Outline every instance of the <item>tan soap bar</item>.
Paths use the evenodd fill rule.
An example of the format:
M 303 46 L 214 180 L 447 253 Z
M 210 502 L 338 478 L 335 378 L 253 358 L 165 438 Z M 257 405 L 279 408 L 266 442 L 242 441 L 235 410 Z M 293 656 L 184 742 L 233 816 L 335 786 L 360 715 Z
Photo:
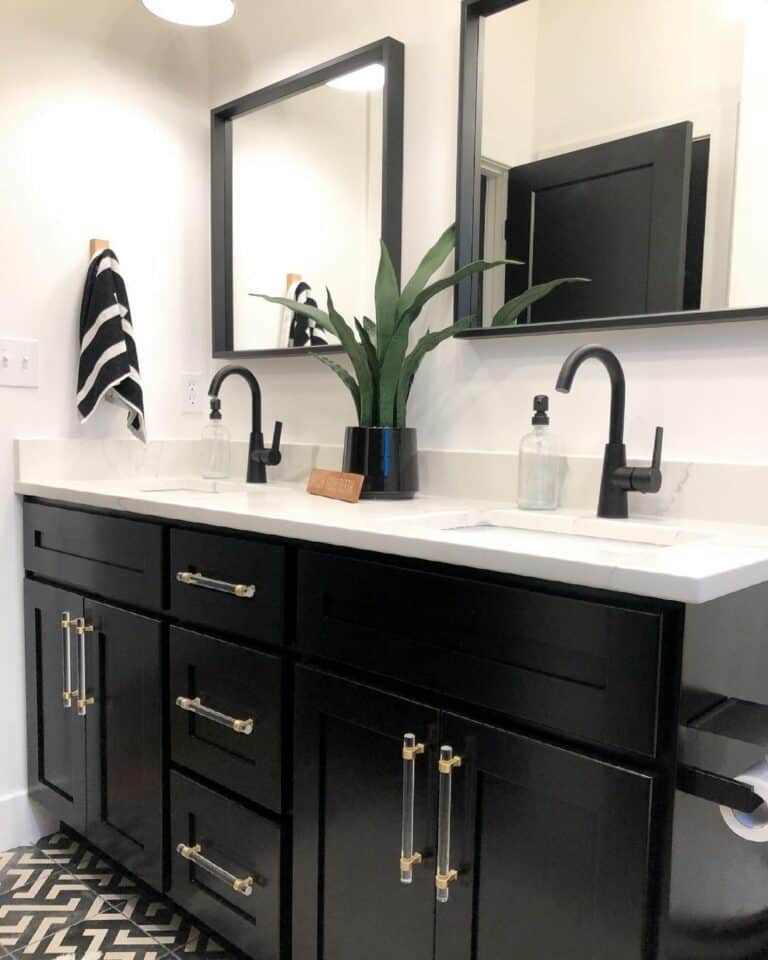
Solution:
M 308 480 L 307 492 L 311 494 L 354 503 L 359 501 L 364 481 L 364 475 L 317 469 L 313 469 Z

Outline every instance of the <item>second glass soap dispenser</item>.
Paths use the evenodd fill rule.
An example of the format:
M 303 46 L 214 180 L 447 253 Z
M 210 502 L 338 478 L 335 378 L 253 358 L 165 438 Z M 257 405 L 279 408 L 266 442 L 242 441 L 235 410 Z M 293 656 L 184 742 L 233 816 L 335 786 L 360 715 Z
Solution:
M 534 415 L 532 419 L 533 430 L 522 438 L 519 449 L 518 468 L 518 505 L 521 509 L 540 510 L 554 510 L 558 508 L 560 499 L 561 457 L 558 442 L 551 432 L 550 421 L 548 413 L 549 399 L 547 395 L 536 395 L 533 402 Z

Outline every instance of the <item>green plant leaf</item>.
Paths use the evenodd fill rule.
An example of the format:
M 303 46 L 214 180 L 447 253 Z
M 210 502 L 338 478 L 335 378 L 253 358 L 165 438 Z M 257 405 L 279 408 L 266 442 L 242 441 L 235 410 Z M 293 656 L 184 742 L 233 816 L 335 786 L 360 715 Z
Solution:
M 360 337 L 360 340 L 364 349 L 370 370 L 374 380 L 378 380 L 379 370 L 378 360 L 375 346 L 365 326 L 355 317 L 355 325 Z
M 590 278 L 576 277 L 561 278 L 532 286 L 523 293 L 501 306 L 492 319 L 491 326 L 514 325 L 520 315 L 532 305 L 542 299 L 559 286 L 566 283 L 591 282 Z
M 395 418 L 395 425 L 399 427 L 406 427 L 406 421 L 407 405 L 413 381 L 424 357 L 446 339 L 460 331 L 469 328 L 474 317 L 468 316 L 461 319 L 445 329 L 432 333 L 427 331 L 404 361 L 399 379 L 397 392 Z
M 399 301 L 399 310 L 400 316 L 411 305 L 418 294 L 423 290 L 427 283 L 443 263 L 455 246 L 455 224 L 451 224 L 424 257 L 411 278 L 403 289 Z
M 315 320 L 320 328 L 329 333 L 335 334 L 336 332 L 330 321 L 328 314 L 316 307 L 309 305 L 299 303 L 291 298 L 277 297 L 259 294 L 250 294 L 266 301 L 286 307 L 294 312 Z
M 381 252 L 375 288 L 376 327 L 377 331 L 376 343 L 379 360 L 383 358 L 398 322 L 398 304 L 400 292 L 396 275 L 389 252 L 384 242 L 380 241 Z
M 326 289 L 327 297 L 328 318 L 334 332 L 339 339 L 353 366 L 359 388 L 360 400 L 360 426 L 372 426 L 374 413 L 373 403 L 374 395 L 373 381 L 363 346 L 356 340 L 353 330 L 335 309 L 330 291 Z
M 355 322 L 371 374 L 373 386 L 373 394 L 372 407 L 375 414 L 378 408 L 379 366 L 377 354 L 375 346 L 363 324 L 355 317 Z
M 378 413 L 380 426 L 396 427 L 395 416 L 395 403 L 399 379 L 403 362 L 407 351 L 410 327 L 406 320 L 402 319 L 390 341 L 380 367 Z
M 368 316 L 363 316 L 362 321 L 364 328 L 368 334 L 371 341 L 375 346 L 376 343 L 376 336 L 377 332 L 376 325 Z
M 357 383 L 348 371 L 338 363 L 331 359 L 321 355 L 313 355 L 322 363 L 334 371 L 351 393 L 359 421 L 361 420 L 360 390 Z
M 437 294 L 444 290 L 454 286 L 469 276 L 505 265 L 522 265 L 521 261 L 511 260 L 504 260 L 492 261 L 478 260 L 464 266 L 447 277 L 443 278 L 428 286 L 418 294 L 411 305 L 401 314 L 400 322 L 405 322 L 410 326 L 418 317 L 425 304 Z

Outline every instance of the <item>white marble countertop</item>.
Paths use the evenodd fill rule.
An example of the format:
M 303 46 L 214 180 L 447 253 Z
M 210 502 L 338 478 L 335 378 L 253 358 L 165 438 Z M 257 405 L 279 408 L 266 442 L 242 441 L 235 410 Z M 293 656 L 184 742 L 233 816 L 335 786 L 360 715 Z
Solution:
M 409 501 L 363 501 L 352 505 L 309 495 L 299 483 L 243 484 L 205 481 L 192 477 L 134 477 L 127 479 L 62 480 L 24 477 L 15 484 L 16 493 L 73 504 L 308 541 L 690 603 L 701 603 L 768 580 L 768 528 L 665 518 L 599 522 L 585 510 L 541 514 L 519 510 L 511 504 L 421 496 Z

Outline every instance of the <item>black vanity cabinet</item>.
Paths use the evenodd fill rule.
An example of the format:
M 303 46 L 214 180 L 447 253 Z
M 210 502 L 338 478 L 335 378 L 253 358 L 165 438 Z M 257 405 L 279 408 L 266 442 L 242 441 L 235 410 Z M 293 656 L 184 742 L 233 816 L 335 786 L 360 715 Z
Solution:
M 710 960 L 729 936 L 739 960 L 764 956 L 738 928 L 744 886 L 728 894 L 717 877 L 749 870 L 751 914 L 761 919 L 768 908 L 761 852 L 724 831 L 717 804 L 753 811 L 755 795 L 735 777 L 765 753 L 768 708 L 758 703 L 768 661 L 764 656 L 768 584 L 694 608 L 671 602 L 201 526 L 28 501 L 24 511 L 30 793 L 61 821 L 173 901 L 230 947 L 255 960 L 502 960 Z M 742 652 L 737 677 L 726 651 Z
M 159 621 L 28 579 L 25 587 L 27 638 L 28 732 L 31 795 L 57 816 L 148 883 L 163 888 L 162 829 L 162 794 L 163 772 L 161 682 L 161 625 Z
M 418 960 L 497 960 L 506 944 L 527 960 L 642 960 L 645 950 L 652 777 L 505 731 L 327 674 L 299 668 L 297 682 L 294 931 L 294 960 L 356 960 L 361 957 L 383 960 L 402 954 Z M 438 753 L 447 744 L 462 763 L 452 771 L 452 802 L 448 811 L 450 865 L 459 875 L 449 887 L 447 903 L 435 902 L 436 847 L 438 832 Z M 423 859 L 413 866 L 413 883 L 400 881 L 401 825 L 409 804 L 403 794 L 402 745 L 406 733 L 413 733 L 425 751 L 415 757 L 414 844 Z

